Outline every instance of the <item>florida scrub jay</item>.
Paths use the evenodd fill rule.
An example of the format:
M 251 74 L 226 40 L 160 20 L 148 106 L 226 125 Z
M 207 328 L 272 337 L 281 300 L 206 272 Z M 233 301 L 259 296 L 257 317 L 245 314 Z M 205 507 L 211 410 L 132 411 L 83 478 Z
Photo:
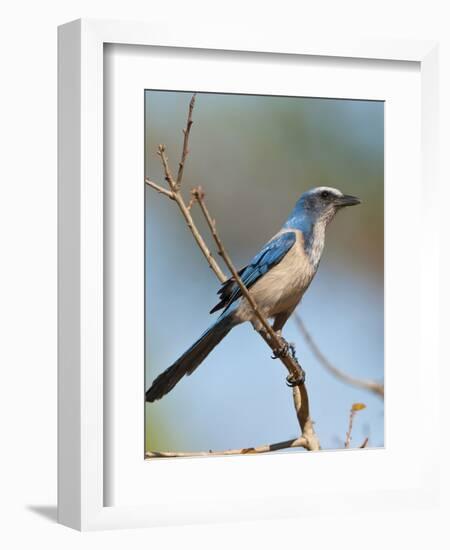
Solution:
M 268 318 L 273 318 L 273 329 L 280 333 L 286 322 L 299 303 L 317 271 L 324 246 L 326 227 L 340 209 L 344 207 L 359 204 L 360 200 L 356 197 L 344 194 L 337 189 L 326 187 L 317 187 L 306 192 L 300 197 L 281 230 L 274 236 L 239 274 L 244 284 L 249 290 L 263 315 Z M 159 399 L 173 389 L 183 376 L 192 374 L 207 356 L 236 325 L 250 320 L 257 330 L 261 328 L 252 308 L 246 299 L 242 297 L 240 289 L 236 282 L 231 278 L 224 283 L 218 292 L 220 300 L 210 313 L 223 309 L 221 315 L 179 359 L 156 378 L 146 393 L 146 401 L 151 402 Z

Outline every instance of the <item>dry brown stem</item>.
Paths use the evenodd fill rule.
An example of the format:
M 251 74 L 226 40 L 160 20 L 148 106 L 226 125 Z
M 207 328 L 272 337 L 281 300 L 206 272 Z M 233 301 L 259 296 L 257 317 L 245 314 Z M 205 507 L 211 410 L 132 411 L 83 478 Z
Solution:
M 223 283 L 227 278 L 216 261 L 196 226 L 190 212 L 190 208 L 186 204 L 176 183 L 171 174 L 169 164 L 164 145 L 159 145 L 158 150 L 158 154 L 162 161 L 166 180 L 169 184 L 170 190 L 165 189 L 147 178 L 145 178 L 145 182 L 151 187 L 176 202 L 186 222 L 186 224 L 190 230 L 196 242 L 211 268 L 214 272 L 219 280 Z
M 189 150 L 188 148 L 189 144 L 190 131 L 193 123 L 192 116 L 193 111 L 195 104 L 195 100 L 196 94 L 193 94 L 189 105 L 188 116 L 187 120 L 186 127 L 183 131 L 184 136 L 183 143 L 183 148 L 176 181 L 176 185 L 177 189 L 180 189 L 186 160 Z
M 154 451 L 146 453 L 146 458 L 167 457 L 219 456 L 230 455 L 259 454 L 287 449 L 298 448 L 303 448 L 308 449 L 308 443 L 305 437 L 302 437 L 272 444 L 246 448 L 216 451 L 180 452 L 172 451 L 162 452 Z
M 369 440 L 369 439 L 370 438 L 366 437 L 363 442 L 360 446 L 359 448 L 363 448 L 362 449 L 367 447 Z
M 360 388 L 370 391 L 375 394 L 384 399 L 384 385 L 375 381 L 362 379 L 351 376 L 334 366 L 325 356 L 321 351 L 319 347 L 314 340 L 299 315 L 295 312 L 294 318 L 298 328 L 312 352 L 323 367 L 334 376 L 343 382 L 354 386 Z
M 351 438 L 352 431 L 354 418 L 357 412 L 362 410 L 366 408 L 365 404 L 359 403 L 354 403 L 350 409 L 349 420 L 349 424 L 347 434 L 346 432 L 345 448 L 350 448 Z M 366 438 L 363 443 L 359 448 L 364 448 L 368 441 L 368 438 Z

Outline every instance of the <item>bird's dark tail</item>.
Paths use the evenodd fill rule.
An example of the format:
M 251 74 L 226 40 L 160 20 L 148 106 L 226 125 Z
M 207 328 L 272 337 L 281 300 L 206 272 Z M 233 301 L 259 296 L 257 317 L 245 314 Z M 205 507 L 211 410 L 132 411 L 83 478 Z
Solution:
M 230 315 L 217 320 L 176 362 L 157 377 L 146 392 L 146 402 L 153 402 L 161 398 L 166 394 L 173 389 L 183 376 L 192 374 L 207 356 L 221 341 L 230 331 L 234 327 L 234 323 Z

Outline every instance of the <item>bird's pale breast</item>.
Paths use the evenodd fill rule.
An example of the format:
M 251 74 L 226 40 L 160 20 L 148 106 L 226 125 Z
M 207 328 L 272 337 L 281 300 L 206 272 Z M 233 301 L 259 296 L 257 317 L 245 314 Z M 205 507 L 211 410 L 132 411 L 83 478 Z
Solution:
M 296 242 L 283 259 L 251 287 L 250 292 L 265 316 L 271 317 L 286 311 L 292 311 L 299 302 L 314 276 L 315 271 L 304 249 L 303 235 L 297 230 L 288 230 L 296 233 Z M 253 311 L 245 300 L 242 300 L 237 312 L 240 319 L 245 320 L 251 320 L 253 316 Z

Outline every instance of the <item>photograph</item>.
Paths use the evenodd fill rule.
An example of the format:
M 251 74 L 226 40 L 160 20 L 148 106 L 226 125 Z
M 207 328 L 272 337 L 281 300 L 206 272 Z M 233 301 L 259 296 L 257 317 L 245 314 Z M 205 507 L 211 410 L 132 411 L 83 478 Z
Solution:
M 450 171 L 445 155 L 450 149 L 450 43 L 448 2 L 404 3 L 382 0 L 368 10 L 359 2 L 205 2 L 22 1 L 4 3 L 1 127 L 3 131 L 1 235 L 2 391 L 2 521 L 0 548 L 32 550 L 42 542 L 46 550 L 152 549 L 199 550 L 272 550 L 276 547 L 341 550 L 450 549 L 450 442 L 446 436 L 450 422 L 450 348 L 445 340 L 450 327 L 450 217 L 446 208 Z
M 145 371 L 145 458 L 151 459 L 336 450 L 383 448 L 385 443 L 384 378 L 384 102 L 371 100 L 214 93 L 203 91 L 145 90 L 145 132 L 143 143 L 145 154 Z

